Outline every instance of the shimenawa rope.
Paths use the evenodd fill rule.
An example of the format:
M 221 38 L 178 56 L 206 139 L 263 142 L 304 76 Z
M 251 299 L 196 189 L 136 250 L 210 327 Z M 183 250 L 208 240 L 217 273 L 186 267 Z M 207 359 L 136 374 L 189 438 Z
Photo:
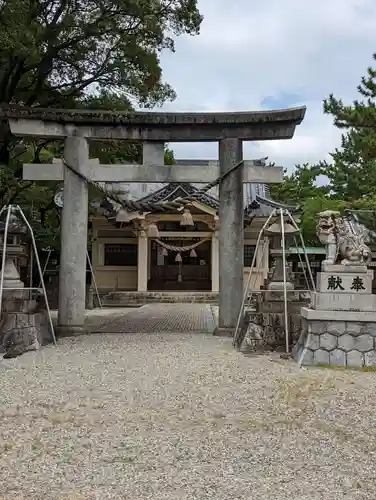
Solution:
M 200 195 L 204 194 L 214 187 L 220 184 L 224 179 L 238 168 L 242 167 L 244 160 L 240 161 L 216 179 L 194 193 L 183 198 L 177 198 L 173 201 L 164 201 L 156 203 L 150 202 L 144 202 L 128 200 L 123 199 L 103 186 L 99 183 L 90 179 L 85 175 L 74 168 L 63 159 L 63 163 L 69 171 L 73 173 L 82 180 L 88 184 L 91 185 L 105 196 L 113 201 L 129 212 L 161 212 L 180 209 L 190 204 L 198 199 Z M 247 215 L 247 208 L 245 212 Z
M 170 245 L 164 242 L 159 239 L 155 239 L 155 240 L 159 245 L 167 250 L 180 253 L 192 250 L 196 248 L 205 242 L 210 240 L 211 238 L 207 237 L 195 243 L 190 245 L 180 247 L 178 246 Z

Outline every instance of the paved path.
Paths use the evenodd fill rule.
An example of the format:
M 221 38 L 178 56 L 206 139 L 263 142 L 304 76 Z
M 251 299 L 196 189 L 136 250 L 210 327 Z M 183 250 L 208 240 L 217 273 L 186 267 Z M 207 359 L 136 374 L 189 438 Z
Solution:
M 213 306 L 206 304 L 149 304 L 141 307 L 123 312 L 119 311 L 112 314 L 104 314 L 95 321 L 91 317 L 91 331 L 98 333 L 110 332 L 117 333 L 212 333 L 217 323 L 217 318 L 213 311 Z

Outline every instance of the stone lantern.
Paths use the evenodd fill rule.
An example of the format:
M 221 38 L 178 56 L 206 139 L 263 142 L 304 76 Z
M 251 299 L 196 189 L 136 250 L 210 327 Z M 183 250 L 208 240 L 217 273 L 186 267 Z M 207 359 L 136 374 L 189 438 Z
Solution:
M 24 288 L 24 284 L 20 279 L 19 272 L 15 264 L 15 259 L 26 258 L 27 256 L 27 247 L 23 242 L 23 238 L 27 232 L 27 228 L 12 212 L 10 215 L 7 235 L 6 256 L 4 271 L 4 289 Z M 5 301 L 12 298 L 17 299 L 21 299 L 26 298 L 23 290 L 5 290 L 4 295 Z M 4 241 L 5 225 L 5 221 L 0 221 L 0 255 L 2 259 Z
M 270 252 L 275 261 L 274 269 L 269 282 L 265 291 L 257 296 L 255 311 L 249 314 L 246 320 L 248 324 L 247 342 L 255 342 L 257 345 L 273 349 L 282 349 L 286 344 L 285 317 L 284 286 L 284 278 L 282 240 L 282 231 L 281 221 L 279 218 L 267 228 L 263 233 L 271 239 L 271 248 Z M 291 277 L 290 269 L 286 269 L 287 309 L 288 319 L 289 345 L 295 344 L 301 332 L 301 325 L 300 312 L 301 308 L 307 304 L 308 299 L 303 297 L 299 291 L 295 291 L 293 283 L 290 281 Z M 284 222 L 285 256 L 288 257 L 289 239 L 299 233 L 298 229 L 294 228 L 289 222 Z M 259 333 L 257 339 L 252 337 L 251 332 L 257 330 Z
M 15 259 L 26 258 L 27 254 L 27 247 L 23 242 L 23 238 L 27 233 L 27 227 L 11 212 L 9 220 L 5 258 L 3 288 L 1 310 L 0 335 L 0 352 L 5 351 L 5 357 L 15 357 L 29 350 L 35 350 L 51 338 L 43 303 L 30 299 L 30 289 L 24 289 L 24 284 L 20 278 L 19 272 L 15 263 Z M 2 260 L 5 230 L 5 222 L 1 221 L 0 226 L 0 257 Z
M 270 253 L 275 262 L 274 269 L 270 281 L 267 286 L 268 290 L 284 290 L 283 250 L 282 249 L 282 231 L 281 220 L 277 220 L 268 227 L 263 233 L 271 239 L 271 248 Z M 285 257 L 289 256 L 288 243 L 291 238 L 300 232 L 292 226 L 289 222 L 284 222 L 285 250 Z M 294 285 L 290 282 L 291 274 L 290 270 L 286 267 L 286 288 L 290 290 L 294 289 Z

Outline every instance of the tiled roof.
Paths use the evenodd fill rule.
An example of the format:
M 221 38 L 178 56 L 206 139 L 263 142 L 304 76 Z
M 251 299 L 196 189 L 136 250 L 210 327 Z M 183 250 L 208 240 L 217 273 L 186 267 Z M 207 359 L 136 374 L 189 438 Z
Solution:
M 273 209 L 278 209 L 280 208 L 285 209 L 292 213 L 295 213 L 299 211 L 299 206 L 292 206 L 280 203 L 273 200 L 269 198 L 258 195 L 255 196 L 255 202 L 259 205 L 256 211 L 256 215 L 262 216 L 269 215 Z
M 203 184 L 181 183 L 176 182 L 166 184 L 130 183 L 113 186 L 117 189 L 123 189 L 126 197 L 131 200 L 157 203 L 166 200 L 173 200 L 179 197 L 183 197 L 197 193 Z M 273 209 L 278 208 L 285 208 L 292 212 L 296 212 L 298 207 L 290 207 L 276 202 L 270 199 L 269 185 L 265 184 L 248 183 L 250 184 L 244 184 L 243 190 L 244 198 L 244 215 L 247 220 L 247 223 L 255 217 L 262 217 L 269 216 Z M 197 201 L 218 211 L 219 208 L 218 185 L 206 193 L 197 194 Z M 108 214 L 112 212 L 113 216 L 116 210 L 112 203 L 102 203 L 102 210 Z M 256 164 L 267 168 L 266 161 L 267 157 L 259 160 Z
M 297 212 L 298 207 L 289 206 L 276 202 L 268 197 L 270 196 L 269 186 L 262 184 L 246 184 L 244 187 L 244 215 L 248 220 L 258 216 L 269 216 L 273 209 L 280 208 L 288 209 L 292 213 Z M 138 200 L 157 203 L 164 200 L 173 200 L 179 197 L 182 197 L 196 193 L 199 189 L 193 185 L 188 183 L 171 183 L 164 186 L 153 193 L 147 195 Z M 218 197 L 205 193 L 198 195 L 197 201 L 216 210 L 220 209 Z
M 152 202 L 157 203 L 166 200 L 172 200 L 178 197 L 182 197 L 196 193 L 200 190 L 191 184 L 187 183 L 169 183 L 158 190 L 138 200 L 139 201 L 148 202 Z M 216 210 L 219 208 L 219 202 L 217 198 L 206 193 L 202 193 L 196 196 L 197 201 Z
M 268 185 L 258 184 L 244 184 L 244 215 L 248 222 L 255 217 L 264 217 L 269 215 L 276 208 L 286 208 L 295 213 L 298 207 L 291 207 L 275 202 L 269 198 L 269 189 Z M 150 192 L 150 185 L 148 188 L 149 193 L 141 198 L 134 195 L 140 190 L 132 190 L 126 194 L 131 199 L 139 201 L 157 203 L 166 200 L 173 200 L 179 197 L 183 197 L 197 193 L 200 189 L 191 183 L 176 183 L 176 182 L 163 185 L 154 192 Z M 219 207 L 219 202 L 218 197 L 214 194 L 202 193 L 197 196 L 197 201 L 218 211 Z M 103 201 L 100 208 L 98 205 L 96 209 L 107 216 L 115 218 L 116 209 L 110 201 L 107 202 Z M 218 192 L 218 188 L 213 190 Z

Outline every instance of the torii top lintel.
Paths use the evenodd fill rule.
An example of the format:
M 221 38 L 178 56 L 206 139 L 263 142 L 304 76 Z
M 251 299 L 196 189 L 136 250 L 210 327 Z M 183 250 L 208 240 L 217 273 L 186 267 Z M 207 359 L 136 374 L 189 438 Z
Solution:
M 28 137 L 61 138 L 71 135 L 79 135 L 92 140 L 102 140 L 121 139 L 135 141 L 194 142 L 203 141 L 218 141 L 225 138 L 237 138 L 250 141 L 289 139 L 293 137 L 295 131 L 295 127 L 301 123 L 305 116 L 306 108 L 302 107 L 282 110 L 249 112 L 203 112 L 193 113 L 183 112 L 175 113 L 153 112 L 129 112 L 125 113 L 97 110 L 92 111 L 33 108 L 14 106 L 0 108 L 0 119 L 9 121 L 11 131 L 14 135 Z

